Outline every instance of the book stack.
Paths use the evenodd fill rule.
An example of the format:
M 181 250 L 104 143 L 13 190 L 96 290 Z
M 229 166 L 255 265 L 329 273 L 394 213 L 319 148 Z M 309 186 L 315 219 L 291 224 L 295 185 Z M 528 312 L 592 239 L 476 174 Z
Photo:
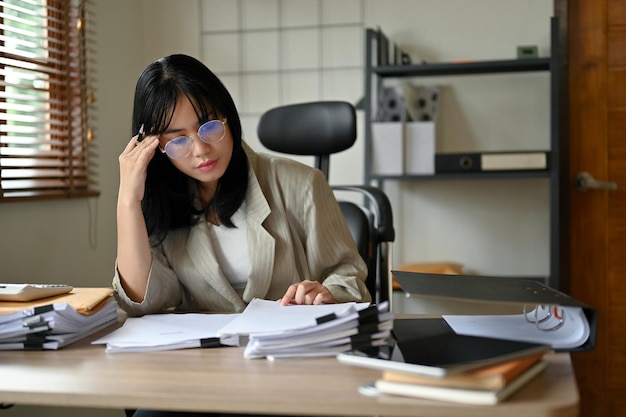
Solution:
M 74 288 L 70 293 L 27 302 L 15 301 L 0 301 L 0 350 L 56 350 L 82 339 L 98 331 L 118 322 L 117 304 L 113 297 L 113 290 L 109 288 Z
M 454 333 L 442 319 L 403 319 L 395 321 L 393 332 L 395 344 L 386 349 L 366 352 L 356 351 L 345 352 L 337 355 L 339 361 L 346 364 L 382 370 L 381 378 L 362 387 L 362 391 L 379 394 L 388 394 L 468 404 L 490 405 L 503 401 L 539 374 L 546 366 L 542 359 L 545 354 L 552 351 L 551 347 L 544 344 L 505 340 L 476 336 L 461 335 Z
M 271 360 L 283 358 L 296 357 L 336 356 L 339 352 L 387 345 L 393 325 L 393 315 L 389 312 L 387 303 L 372 305 L 365 303 L 350 303 L 323 305 L 296 305 L 282 306 L 275 301 L 254 299 L 241 314 L 218 332 L 220 338 L 239 336 L 241 344 L 245 343 L 244 358 L 267 358 Z
M 492 405 L 505 400 L 542 372 L 547 364 L 542 360 L 543 354 L 536 354 L 525 357 L 511 360 L 475 370 L 441 377 L 435 377 L 398 371 L 384 371 L 382 377 L 373 384 L 378 393 L 453 402 L 467 404 Z

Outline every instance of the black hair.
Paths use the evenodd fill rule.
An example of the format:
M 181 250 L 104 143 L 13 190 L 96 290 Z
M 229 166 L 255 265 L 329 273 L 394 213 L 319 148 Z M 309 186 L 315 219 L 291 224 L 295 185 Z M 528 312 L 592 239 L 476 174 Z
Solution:
M 187 55 L 177 54 L 159 59 L 148 66 L 141 74 L 136 84 L 132 122 L 132 131 L 135 136 L 143 123 L 147 134 L 161 134 L 166 130 L 173 116 L 179 96 L 185 95 L 195 108 L 199 124 L 207 121 L 210 115 L 225 117 L 233 140 L 233 148 L 231 160 L 223 176 L 219 179 L 215 194 L 204 207 L 197 207 L 196 189 L 191 178 L 179 171 L 164 154 L 157 150 L 148 167 L 142 209 L 152 246 L 160 244 L 170 230 L 194 225 L 208 213 L 214 214 L 221 223 L 228 227 L 235 227 L 231 220 L 232 215 L 238 210 L 245 198 L 248 182 L 248 160 L 242 145 L 242 132 L 240 119 L 232 97 L 218 77 L 200 61 Z

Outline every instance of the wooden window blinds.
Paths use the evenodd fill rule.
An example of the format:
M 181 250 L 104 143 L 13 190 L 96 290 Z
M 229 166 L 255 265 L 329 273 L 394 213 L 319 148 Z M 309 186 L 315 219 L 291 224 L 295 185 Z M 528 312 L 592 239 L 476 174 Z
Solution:
M 97 196 L 89 157 L 94 151 L 93 132 L 89 124 L 89 110 L 94 101 L 90 69 L 93 65 L 87 34 L 89 20 L 87 0 L 0 0 L 0 202 L 83 197 Z

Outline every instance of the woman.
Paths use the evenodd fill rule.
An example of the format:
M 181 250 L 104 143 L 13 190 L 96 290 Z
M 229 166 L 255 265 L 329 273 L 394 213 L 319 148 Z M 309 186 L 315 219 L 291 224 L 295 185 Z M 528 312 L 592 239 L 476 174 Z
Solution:
M 241 312 L 252 298 L 277 299 L 283 304 L 316 304 L 372 300 L 365 286 L 366 267 L 359 255 L 330 187 L 320 171 L 288 159 L 254 153 L 243 141 L 239 116 L 231 96 L 216 76 L 198 60 L 184 55 L 172 55 L 153 62 L 142 73 L 136 86 L 132 124 L 134 132 L 147 132 L 133 137 L 120 156 L 120 183 L 117 208 L 118 240 L 116 269 L 113 284 L 121 307 L 131 316 L 171 311 L 200 311 Z

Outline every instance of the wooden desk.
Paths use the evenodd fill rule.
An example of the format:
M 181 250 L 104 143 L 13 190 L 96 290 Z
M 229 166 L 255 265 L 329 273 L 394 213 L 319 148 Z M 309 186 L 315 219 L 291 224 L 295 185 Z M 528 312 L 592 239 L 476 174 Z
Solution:
M 0 403 L 34 405 L 109 408 L 152 408 L 166 410 L 328 416 L 477 416 L 536 417 L 549 416 L 562 417 L 577 416 L 579 397 L 568 354 L 549 355 L 549 368 L 506 402 L 496 406 L 471 406 L 396 397 L 367 397 L 356 392 L 359 386 L 380 376 L 380 372 L 341 364 L 334 358 L 272 361 L 243 359 L 243 348 L 195 349 L 146 353 L 106 353 L 103 346 L 94 346 L 82 342 L 58 351 L 32 352 L 0 352 Z

